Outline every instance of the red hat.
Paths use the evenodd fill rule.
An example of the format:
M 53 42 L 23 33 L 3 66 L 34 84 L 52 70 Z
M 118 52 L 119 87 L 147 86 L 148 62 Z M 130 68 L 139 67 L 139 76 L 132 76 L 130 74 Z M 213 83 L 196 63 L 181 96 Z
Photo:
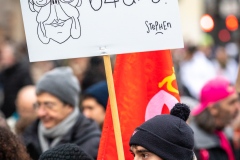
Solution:
M 199 114 L 207 108 L 209 104 L 212 104 L 217 102 L 227 97 L 236 92 L 236 91 L 233 86 L 231 86 L 229 81 L 222 77 L 217 77 L 207 82 L 203 87 L 201 91 L 200 98 L 200 104 L 192 111 L 192 115 L 195 116 Z

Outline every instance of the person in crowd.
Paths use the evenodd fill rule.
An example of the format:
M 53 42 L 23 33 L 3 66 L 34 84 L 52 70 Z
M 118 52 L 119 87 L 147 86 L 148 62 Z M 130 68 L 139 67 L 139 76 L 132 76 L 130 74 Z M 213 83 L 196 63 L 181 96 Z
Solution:
M 201 91 L 200 99 L 200 103 L 192 112 L 193 117 L 190 125 L 194 132 L 195 150 L 196 157 L 200 160 L 231 160 L 240 159 L 240 157 L 235 157 L 234 151 L 229 140 L 232 137 L 227 137 L 225 133 L 224 134 L 224 129 L 237 117 L 239 110 L 240 105 L 237 92 L 234 87 L 230 85 L 230 82 L 226 79 L 222 77 L 217 77 L 207 82 L 203 87 Z
M 181 103 L 177 103 L 173 108 L 170 113 L 170 115 L 164 114 L 166 115 L 158 115 L 150 119 L 135 129 L 134 133 L 130 139 L 129 146 L 130 144 L 130 150 L 134 156 L 134 160 L 191 160 L 195 160 L 196 158 L 193 151 L 194 145 L 194 134 L 192 130 L 185 121 L 189 118 L 190 110 L 187 105 Z
M 84 92 L 88 87 L 89 87 L 94 84 L 101 81 L 106 80 L 106 76 L 105 71 L 103 59 L 101 56 L 96 56 L 98 57 L 94 57 L 90 58 L 89 63 L 86 69 L 85 70 L 84 75 L 81 81 L 80 80 L 81 86 Z
M 228 54 L 224 46 L 218 46 L 215 52 L 215 57 L 216 57 L 213 61 L 214 66 L 217 74 L 218 76 L 222 76 L 229 80 L 232 84 L 235 84 L 237 77 L 238 69 L 238 65 L 235 59 L 231 58 Z
M 200 40 L 198 44 L 198 50 L 204 54 L 206 58 L 209 58 L 207 59 L 212 60 L 214 56 L 213 55 L 213 50 L 215 43 L 214 39 L 210 34 L 206 33 L 204 33 L 203 35 L 202 33 Z
M 27 128 L 23 134 L 23 138 L 32 159 L 37 160 L 42 153 L 52 148 L 61 144 L 70 143 L 74 143 L 81 147 L 85 152 L 94 158 L 96 158 L 99 144 L 100 136 L 101 132 L 97 124 L 92 120 L 88 119 L 80 113 L 79 108 L 79 95 L 80 89 L 79 84 L 70 67 L 58 67 L 48 72 L 40 79 L 36 85 L 37 102 L 33 105 L 36 110 L 38 118 L 34 123 Z
M 85 76 L 85 73 L 90 64 L 90 59 L 92 58 L 88 57 L 82 57 L 80 58 L 68 59 L 67 61 L 67 65 L 72 68 L 74 74 L 77 78 L 80 83 L 81 86 L 82 81 Z M 82 86 L 81 88 L 83 89 Z
M 1 70 L 0 79 L 0 83 L 3 87 L 3 92 L 4 96 L 3 103 L 0 107 L 1 110 L 4 114 L 6 118 L 9 118 L 16 110 L 15 101 L 18 91 L 24 86 L 29 85 L 33 83 L 32 80 L 29 69 L 29 63 L 24 62 L 20 60 L 19 60 L 17 51 L 16 46 L 13 42 L 7 41 L 6 42 L 1 44 L 0 49 L 0 66 Z
M 33 106 L 37 99 L 36 96 L 36 91 L 35 86 L 31 85 L 29 85 L 24 87 L 18 92 L 18 93 L 16 101 L 17 112 L 19 117 L 15 124 L 15 131 L 17 135 L 21 135 L 24 131 L 31 123 L 37 119 L 37 115 L 35 110 Z
M 187 49 L 186 54 L 184 59 L 180 64 L 179 75 L 181 84 L 183 88 L 185 95 L 198 99 L 199 98 L 199 94 L 202 87 L 207 81 L 215 77 L 216 76 L 216 72 L 213 64 L 200 49 L 191 46 Z
M 106 108 L 108 100 L 108 90 L 106 81 L 101 81 L 87 88 L 83 94 L 81 105 L 83 112 L 84 115 L 88 118 L 95 120 L 99 125 L 101 129 L 104 121 Z
M 8 129 L 0 126 L 0 159 L 3 160 L 31 160 L 30 157 L 27 152 L 25 147 L 19 139 Z
M 240 158 L 240 115 L 239 113 L 237 117 L 230 126 L 232 127 L 233 133 L 232 139 L 233 143 L 233 146 L 236 151 L 237 154 L 238 152 Z
M 80 147 L 75 144 L 73 144 L 67 143 L 69 144 L 64 144 L 60 145 L 48 150 L 42 154 L 41 155 L 39 159 L 40 160 L 93 160 L 90 156 L 85 153 Z
M 51 70 L 56 67 L 57 67 L 57 66 L 56 62 L 58 61 L 40 61 L 36 62 L 32 62 L 31 65 L 30 70 L 31 76 L 35 85 L 37 82 L 42 76 L 43 75 L 47 72 Z
M 5 121 L 5 116 L 4 115 L 0 110 L 0 127 L 4 127 L 5 128 L 10 129 L 9 124 L 8 126 L 6 119 Z

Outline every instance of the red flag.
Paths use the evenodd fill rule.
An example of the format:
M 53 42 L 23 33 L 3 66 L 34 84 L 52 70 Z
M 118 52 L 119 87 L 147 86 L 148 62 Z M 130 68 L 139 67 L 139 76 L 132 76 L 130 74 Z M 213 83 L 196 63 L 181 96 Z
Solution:
M 114 72 L 114 82 L 121 130 L 125 157 L 126 160 L 132 160 L 133 158 L 129 151 L 129 141 L 134 129 L 145 121 L 154 116 L 160 114 L 168 114 L 175 103 L 179 101 L 179 97 L 176 79 L 171 54 L 169 50 L 164 51 L 159 51 L 139 53 L 117 55 Z M 108 105 L 106 113 L 98 155 L 98 160 L 116 160 L 118 156 L 117 155 L 116 145 L 110 106 Z

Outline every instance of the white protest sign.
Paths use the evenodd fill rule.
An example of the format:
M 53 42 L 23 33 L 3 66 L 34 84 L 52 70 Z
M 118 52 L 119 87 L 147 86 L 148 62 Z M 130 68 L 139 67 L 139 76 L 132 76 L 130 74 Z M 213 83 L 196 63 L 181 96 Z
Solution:
M 100 56 L 102 52 L 101 48 L 105 48 L 106 54 L 114 54 L 138 52 L 179 48 L 183 48 L 183 42 L 180 24 L 180 18 L 178 4 L 178 0 L 83 0 L 21 0 L 21 5 L 28 48 L 30 61 L 38 61 L 60 59 L 74 58 L 81 57 Z

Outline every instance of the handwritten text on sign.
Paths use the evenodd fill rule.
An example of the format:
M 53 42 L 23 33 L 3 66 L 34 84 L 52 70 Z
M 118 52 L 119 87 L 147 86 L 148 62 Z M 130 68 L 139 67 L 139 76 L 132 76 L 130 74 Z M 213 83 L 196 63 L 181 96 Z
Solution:
M 99 2 L 94 5 L 96 6 L 92 5 L 97 1 L 92 0 L 88 0 L 90 1 L 90 4 L 93 10 L 96 11 L 100 10 L 101 9 L 103 4 L 103 0 L 96 0 Z M 123 1 L 124 5 L 129 6 L 133 6 L 131 5 L 136 4 L 136 0 L 123 0 L 122 3 Z M 104 4 L 106 4 L 113 3 L 116 9 L 117 3 L 120 1 L 118 0 L 111 0 L 113 1 L 109 0 L 104 0 Z M 158 3 L 161 1 L 159 0 L 152 0 L 153 3 Z
M 183 43 L 182 39 L 178 9 L 178 0 L 87 0 L 85 1 L 79 0 L 21 0 L 21 4 L 25 30 L 27 41 L 30 61 L 36 61 L 60 59 L 83 57 L 96 56 L 102 55 L 100 48 L 106 48 L 105 52 L 108 54 L 113 54 L 137 52 L 177 48 L 183 47 Z

